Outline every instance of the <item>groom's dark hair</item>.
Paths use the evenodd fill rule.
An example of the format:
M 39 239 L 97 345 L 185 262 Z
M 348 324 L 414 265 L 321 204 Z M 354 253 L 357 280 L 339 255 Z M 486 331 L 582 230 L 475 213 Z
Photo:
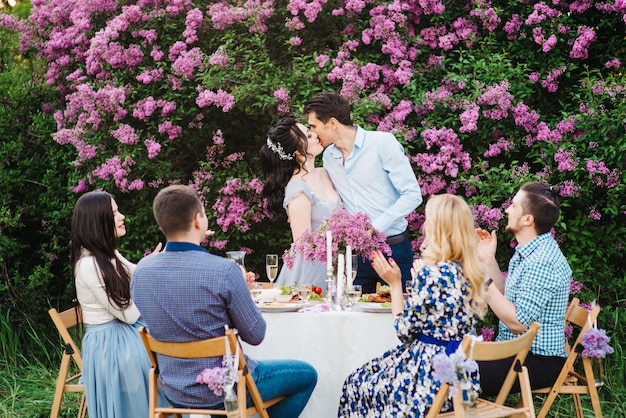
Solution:
M 311 112 L 315 112 L 317 118 L 324 123 L 327 123 L 333 116 L 337 121 L 343 125 L 351 126 L 353 125 L 350 113 L 350 104 L 345 98 L 338 94 L 333 92 L 321 92 L 316 94 L 307 101 L 304 107 L 304 113 L 307 114 Z

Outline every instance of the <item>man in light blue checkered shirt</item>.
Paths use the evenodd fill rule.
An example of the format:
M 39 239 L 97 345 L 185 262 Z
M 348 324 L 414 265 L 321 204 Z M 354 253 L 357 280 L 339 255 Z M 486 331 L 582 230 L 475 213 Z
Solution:
M 566 359 L 564 328 L 572 270 L 550 232 L 559 217 L 560 209 L 557 187 L 531 181 L 522 186 L 507 209 L 508 221 L 506 231 L 513 233 L 518 244 L 510 261 L 507 278 L 502 275 L 495 257 L 497 243 L 495 231 L 478 230 L 479 244 L 479 257 L 486 263 L 492 282 L 488 286 L 489 305 L 500 320 L 497 340 L 509 340 L 526 331 L 531 322 L 539 322 L 540 328 L 525 363 L 529 371 L 532 389 L 552 386 Z M 482 395 L 496 395 L 508 373 L 512 359 L 489 362 L 479 362 Z M 517 382 L 512 391 L 520 391 Z

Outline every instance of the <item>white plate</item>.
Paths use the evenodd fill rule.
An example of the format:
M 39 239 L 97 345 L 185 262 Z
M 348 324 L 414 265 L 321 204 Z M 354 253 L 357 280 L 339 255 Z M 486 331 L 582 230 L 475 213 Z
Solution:
M 382 313 L 391 313 L 392 309 L 391 307 L 384 307 L 381 303 L 365 302 L 357 302 L 355 306 L 357 310 L 365 312 Z
M 291 303 L 273 303 L 269 304 L 263 304 L 258 307 L 263 312 L 294 312 L 308 305 L 307 304 Z

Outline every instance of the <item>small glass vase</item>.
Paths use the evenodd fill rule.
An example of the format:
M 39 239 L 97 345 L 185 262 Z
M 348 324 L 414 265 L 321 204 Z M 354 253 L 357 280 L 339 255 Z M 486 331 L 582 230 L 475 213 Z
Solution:
M 591 364 L 596 387 L 603 387 L 604 383 L 603 358 L 595 357 L 591 357 L 590 362 Z
M 236 393 L 235 393 L 233 385 L 229 385 L 224 387 L 224 403 L 225 409 L 227 413 L 227 417 L 239 417 L 238 406 L 238 401 Z

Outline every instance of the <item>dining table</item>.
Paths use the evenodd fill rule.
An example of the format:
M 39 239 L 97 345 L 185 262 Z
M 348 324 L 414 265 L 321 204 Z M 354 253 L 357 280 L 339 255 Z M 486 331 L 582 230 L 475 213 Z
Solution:
M 301 312 L 261 312 L 267 325 L 265 338 L 261 344 L 254 346 L 242 343 L 244 353 L 256 360 L 271 359 L 296 359 L 308 362 L 315 368 L 318 374 L 318 383 L 305 409 L 299 417 L 306 418 L 336 418 L 344 381 L 348 375 L 360 366 L 399 344 L 393 323 L 393 316 L 389 310 L 367 312 L 356 310 L 309 311 Z

